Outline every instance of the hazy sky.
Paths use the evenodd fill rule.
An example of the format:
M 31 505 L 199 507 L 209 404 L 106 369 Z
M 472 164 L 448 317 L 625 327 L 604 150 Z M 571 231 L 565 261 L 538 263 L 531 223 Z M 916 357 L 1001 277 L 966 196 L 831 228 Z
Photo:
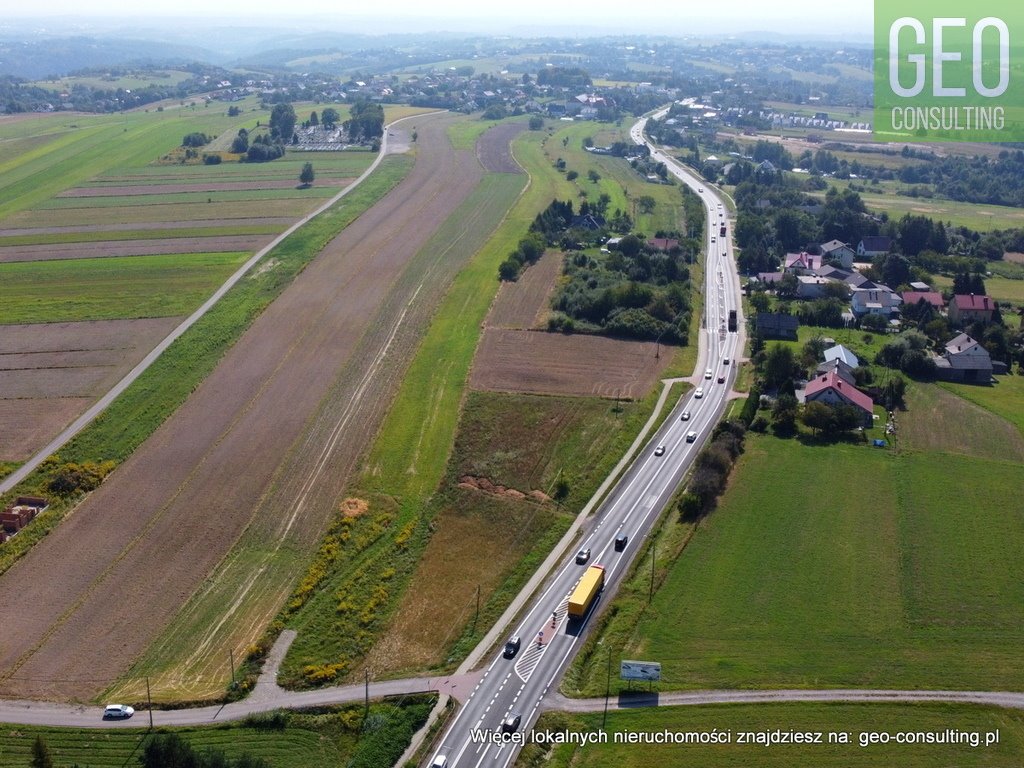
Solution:
M 642 3 L 611 2 L 607 0 L 515 0 L 511 3 L 480 0 L 390 0 L 379 5 L 380 15 L 374 16 L 374 4 L 349 0 L 299 0 L 289 3 L 260 0 L 89 0 L 35 0 L 4 12 L 10 18 L 32 16 L 120 17 L 125 23 L 158 16 L 187 16 L 192 18 L 229 17 L 257 23 L 276 16 L 318 17 L 323 27 L 333 27 L 346 18 L 357 31 L 429 31 L 479 28 L 491 32 L 504 28 L 511 32 L 518 28 L 537 29 L 551 23 L 575 25 L 582 34 L 615 30 L 673 34 L 746 32 L 764 30 L 805 34 L 816 33 L 837 38 L 849 33 L 861 37 L 871 33 L 872 0 L 847 0 L 841 4 L 818 0 L 782 0 L 772 4 L 759 0 L 719 0 L 699 2 L 692 0 L 648 0 Z

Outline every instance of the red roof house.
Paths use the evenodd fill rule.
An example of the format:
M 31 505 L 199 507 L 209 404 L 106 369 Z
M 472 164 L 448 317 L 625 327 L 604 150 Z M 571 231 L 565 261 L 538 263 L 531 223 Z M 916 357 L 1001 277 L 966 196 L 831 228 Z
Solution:
M 841 378 L 834 369 L 827 373 L 817 376 L 809 382 L 805 390 L 805 402 L 821 402 L 831 406 L 842 405 L 851 406 L 859 410 L 863 416 L 863 425 L 867 427 L 871 426 L 873 421 L 873 402 L 871 398 Z

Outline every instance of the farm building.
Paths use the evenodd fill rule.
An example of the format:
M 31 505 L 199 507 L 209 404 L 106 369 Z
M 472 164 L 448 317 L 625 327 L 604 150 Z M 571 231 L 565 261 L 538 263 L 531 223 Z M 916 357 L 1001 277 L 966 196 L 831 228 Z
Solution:
M 943 354 L 935 359 L 937 376 L 942 380 L 971 383 L 990 383 L 993 372 L 993 365 L 989 353 L 982 345 L 965 333 L 961 333 L 946 344 Z

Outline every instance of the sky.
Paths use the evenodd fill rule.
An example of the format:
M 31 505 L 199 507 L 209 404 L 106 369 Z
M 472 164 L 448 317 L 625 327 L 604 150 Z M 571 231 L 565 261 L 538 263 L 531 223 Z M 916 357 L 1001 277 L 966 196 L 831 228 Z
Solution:
M 256 0 L 88 0 L 88 14 L 83 14 L 83 0 L 35 0 L 6 11 L 4 16 L 43 19 L 65 16 L 102 21 L 118 19 L 128 23 L 169 16 L 183 16 L 195 19 L 221 17 L 260 23 L 286 14 L 297 22 L 316 20 L 321 29 L 336 27 L 361 32 L 467 31 L 523 33 L 539 31 L 552 24 L 585 35 L 618 31 L 672 34 L 722 34 L 761 31 L 842 38 L 846 33 L 862 37 L 871 34 L 872 0 L 847 0 L 841 4 L 816 0 L 777 0 L 773 4 L 758 0 L 648 0 L 641 5 L 605 0 L 517 0 L 497 3 L 478 0 L 387 0 L 386 15 L 369 16 L 367 9 L 374 6 L 362 0 L 300 0 L 291 4 Z

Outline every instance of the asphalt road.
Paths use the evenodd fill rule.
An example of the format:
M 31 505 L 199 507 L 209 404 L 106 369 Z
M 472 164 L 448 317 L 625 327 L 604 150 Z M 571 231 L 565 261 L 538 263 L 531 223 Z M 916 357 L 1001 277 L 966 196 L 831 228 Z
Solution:
M 591 609 L 591 615 L 609 601 L 656 519 L 666 506 L 726 407 L 736 368 L 734 362 L 742 347 L 740 336 L 726 329 L 728 310 L 739 309 L 739 283 L 734 261 L 728 257 L 729 236 L 721 237 L 720 227 L 725 215 L 724 201 L 670 157 L 652 147 L 652 157 L 665 163 L 672 174 L 698 192 L 707 209 L 707 267 L 705 271 L 705 313 L 700 336 L 700 351 L 694 390 L 683 396 L 650 442 L 625 473 L 584 534 L 580 546 L 593 551 L 588 564 L 577 564 L 571 552 L 510 634 L 520 636 L 523 648 L 510 660 L 500 653 L 491 661 L 479 683 L 450 726 L 433 755 L 445 755 L 448 766 L 504 768 L 511 763 L 520 748 L 513 739 L 501 736 L 503 720 L 519 714 L 518 734 L 528 730 L 587 633 L 591 616 L 579 624 L 567 620 L 567 599 L 589 563 L 605 567 L 606 587 Z M 643 144 L 643 119 L 630 130 L 635 142 Z M 614 540 L 621 534 L 629 537 L 623 551 L 614 550 Z

